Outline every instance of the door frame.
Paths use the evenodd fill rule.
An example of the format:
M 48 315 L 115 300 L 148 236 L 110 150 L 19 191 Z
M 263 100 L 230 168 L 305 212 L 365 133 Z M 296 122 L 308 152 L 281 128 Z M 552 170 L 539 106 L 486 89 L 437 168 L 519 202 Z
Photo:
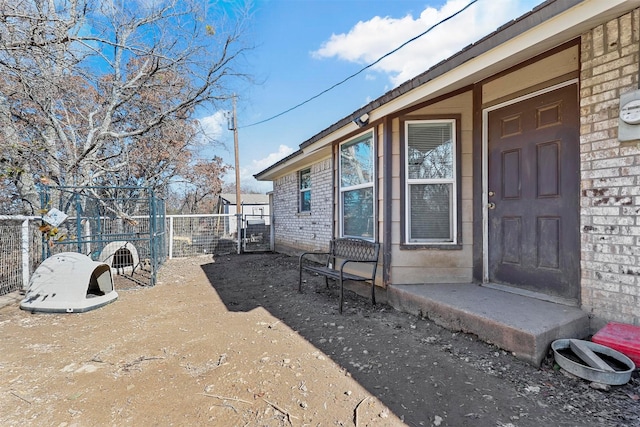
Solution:
M 578 94 L 579 92 L 579 78 L 575 78 L 548 87 L 495 105 L 482 109 L 482 198 L 481 202 L 482 216 L 482 284 L 490 283 L 489 276 L 489 244 L 488 237 L 489 233 L 488 210 L 488 136 L 489 132 L 488 125 L 488 117 L 490 112 L 506 107 L 513 104 L 533 98 L 537 96 L 557 90 L 574 84 L 578 85 Z

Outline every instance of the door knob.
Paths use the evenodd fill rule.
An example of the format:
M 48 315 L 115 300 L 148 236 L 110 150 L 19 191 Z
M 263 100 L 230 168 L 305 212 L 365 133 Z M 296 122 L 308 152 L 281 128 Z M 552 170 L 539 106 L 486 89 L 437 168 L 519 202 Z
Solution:
M 487 208 L 493 210 L 491 209 L 495 209 L 496 205 L 494 204 L 496 203 L 490 202 L 487 204 Z
M 491 197 L 495 195 L 495 192 L 491 191 L 489 191 L 488 194 L 489 197 Z

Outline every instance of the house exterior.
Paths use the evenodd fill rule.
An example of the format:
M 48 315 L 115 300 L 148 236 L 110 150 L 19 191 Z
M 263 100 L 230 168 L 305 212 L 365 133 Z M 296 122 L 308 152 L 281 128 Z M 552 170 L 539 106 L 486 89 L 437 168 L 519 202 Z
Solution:
M 640 326 L 640 125 L 634 109 L 640 96 L 640 0 L 550 0 L 332 125 L 301 144 L 297 152 L 255 175 L 258 180 L 273 181 L 273 217 L 276 251 L 293 253 L 326 249 L 332 237 L 355 236 L 380 242 L 383 250 L 376 283 L 383 287 L 404 284 L 477 283 L 579 307 L 591 316 L 593 330 L 612 320 Z

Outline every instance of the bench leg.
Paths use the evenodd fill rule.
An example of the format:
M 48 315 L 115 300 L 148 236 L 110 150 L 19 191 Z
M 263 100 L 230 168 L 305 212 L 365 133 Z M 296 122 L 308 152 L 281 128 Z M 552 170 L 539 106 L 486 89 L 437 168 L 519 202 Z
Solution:
M 372 305 L 376 305 L 375 294 L 375 280 L 372 280 L 372 290 L 371 295 Z
M 302 259 L 300 259 L 299 264 L 299 277 L 298 292 L 301 293 L 302 293 L 302 288 L 301 290 L 302 282 L 302 269 L 303 271 L 302 264 Z
M 343 285 L 344 285 L 342 276 L 341 278 L 340 276 L 339 282 L 340 286 L 339 305 L 339 313 L 342 314 L 343 305 L 344 293 L 344 289 Z

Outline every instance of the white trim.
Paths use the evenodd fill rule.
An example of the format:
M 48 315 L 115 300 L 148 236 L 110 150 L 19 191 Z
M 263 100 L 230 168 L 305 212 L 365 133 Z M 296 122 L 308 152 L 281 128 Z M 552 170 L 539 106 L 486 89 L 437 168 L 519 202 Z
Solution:
M 488 211 L 487 207 L 488 203 L 488 117 L 489 113 L 507 106 L 544 94 L 575 84 L 579 84 L 579 79 L 575 78 L 543 89 L 538 91 L 515 98 L 482 110 L 482 203 L 481 207 L 482 211 L 482 245 L 483 259 L 482 263 L 483 267 L 482 280 L 483 283 L 489 283 L 488 260 L 489 256 L 488 227 Z
M 404 162 L 405 178 L 403 183 L 405 188 L 404 207 L 405 214 L 404 244 L 409 245 L 457 245 L 458 208 L 458 162 L 462 160 L 457 157 L 457 119 L 450 119 L 405 120 L 404 124 L 404 141 L 401 142 L 404 146 Z M 452 145 L 452 179 L 435 179 L 423 180 L 425 184 L 451 184 L 450 227 L 450 236 L 451 240 L 443 240 L 431 239 L 411 240 L 410 231 L 411 227 L 410 220 L 410 197 L 409 170 L 408 159 L 409 161 L 408 149 L 409 125 L 415 123 L 447 123 L 451 125 Z M 413 184 L 420 184 L 417 181 Z
M 376 206 L 378 202 L 376 197 L 377 193 L 376 189 L 377 175 L 377 142 L 376 133 L 373 129 L 369 129 L 339 144 L 337 156 L 338 168 L 337 186 L 338 192 L 338 205 L 339 217 L 338 232 L 340 237 L 351 237 L 366 238 L 363 236 L 344 235 L 344 219 L 343 196 L 344 192 L 371 188 L 373 193 L 372 210 L 372 218 L 373 222 L 372 231 L 372 236 L 365 239 L 375 241 L 377 233 L 377 227 Z M 342 146 L 352 143 L 358 140 L 366 141 L 365 135 L 370 135 L 371 141 L 371 153 L 372 175 L 370 183 L 358 184 L 342 188 L 342 164 L 341 160 Z

